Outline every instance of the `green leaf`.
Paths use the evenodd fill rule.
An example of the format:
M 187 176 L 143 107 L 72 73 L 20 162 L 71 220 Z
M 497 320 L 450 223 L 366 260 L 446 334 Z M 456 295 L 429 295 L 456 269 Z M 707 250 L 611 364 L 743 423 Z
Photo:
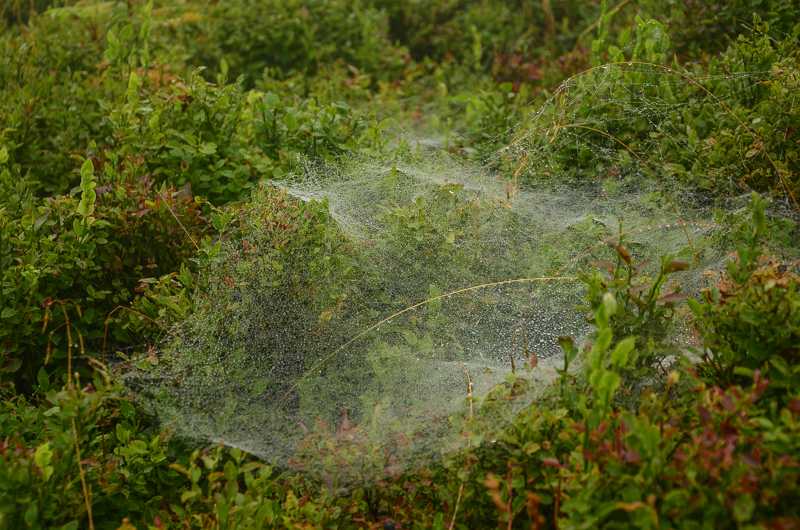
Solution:
M 629 337 L 622 340 L 615 348 L 611 355 L 612 362 L 615 367 L 618 368 L 627 364 L 630 352 L 632 351 L 635 346 L 635 337 Z
M 136 452 L 140 454 L 146 454 L 149 452 L 149 448 L 145 442 L 141 440 L 134 440 L 130 442 L 130 447 Z
M 61 409 L 60 406 L 54 406 L 48 410 L 43 413 L 45 417 L 50 417 L 59 413 L 60 413 Z
M 43 393 L 49 388 L 50 383 L 48 375 L 44 367 L 41 367 L 37 374 L 37 381 Z
M 17 371 L 21 368 L 22 364 L 22 359 L 18 358 L 10 358 L 2 368 L 1 370 L 9 373 L 13 373 Z
M 702 304 L 696 300 L 688 298 L 687 303 L 690 308 L 692 312 L 695 316 L 699 316 L 704 314 L 710 310 L 710 304 Z
M 574 347 L 574 339 L 570 336 L 559 336 L 557 341 L 563 350 L 565 354 L 569 353 Z
M 459 191 L 464 188 L 464 184 L 452 183 L 447 183 L 440 186 L 438 190 L 450 193 L 455 193 Z
M 403 330 L 403 334 L 407 342 L 410 346 L 415 346 L 418 342 L 418 338 L 416 334 L 412 331 L 408 330 Z
M 85 190 L 84 186 L 86 182 L 92 179 L 94 168 L 93 164 L 90 158 L 87 158 L 82 165 L 80 170 L 81 176 L 81 188 Z
M 266 390 L 269 385 L 269 378 L 265 378 L 255 382 L 252 386 L 251 390 L 251 394 L 253 397 L 257 396 L 261 394 Z
M 48 219 L 49 217 L 49 213 L 45 213 L 37 219 L 34 223 L 34 230 L 38 230 Z
M 735 519 L 740 522 L 747 522 L 752 518 L 755 508 L 755 502 L 750 494 L 742 494 L 734 502 L 733 514 Z
M 35 449 L 34 454 L 34 462 L 38 467 L 43 468 L 51 463 L 53 455 L 53 453 L 50 448 L 50 442 L 44 442 Z
M 117 423 L 116 430 L 115 434 L 118 441 L 122 444 L 126 444 L 130 438 L 130 431 L 124 428 L 121 423 Z
M 292 112 L 287 112 L 284 118 L 284 122 L 286 126 L 289 131 L 294 131 L 298 128 L 298 124 L 296 116 Z
M 38 510 L 35 505 L 31 505 L 26 511 L 24 515 L 24 519 L 25 523 L 29 525 L 33 525 L 37 521 L 38 517 Z
M 4 147 L 0 149 L 0 164 L 5 164 L 8 160 L 8 153 L 7 149 Z
M 135 414 L 135 407 L 129 402 L 125 399 L 120 399 L 119 404 L 122 415 L 126 418 L 130 419 L 134 418 Z
M 741 276 L 740 269 L 736 263 L 729 259 L 726 261 L 728 272 L 731 277 L 734 281 L 738 282 Z
M 184 492 L 181 496 L 181 502 L 185 502 L 193 497 L 197 494 L 197 492 L 190 490 Z
M 594 348 L 601 352 L 605 351 L 609 347 L 611 343 L 613 338 L 613 334 L 611 328 L 604 328 L 598 335 Z
M 0 315 L 0 317 L 4 319 L 9 318 L 16 314 L 17 313 L 17 309 L 10 307 L 5 307 Z

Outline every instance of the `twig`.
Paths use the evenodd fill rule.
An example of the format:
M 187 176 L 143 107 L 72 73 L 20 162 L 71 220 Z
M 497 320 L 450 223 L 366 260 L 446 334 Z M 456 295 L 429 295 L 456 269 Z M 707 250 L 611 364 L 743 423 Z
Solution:
M 92 514 L 92 510 L 89 489 L 87 486 L 82 464 L 75 420 L 73 417 L 72 421 L 73 433 L 77 457 L 79 470 L 87 513 L 89 521 L 89 529 L 94 530 L 94 526 Z
M 463 368 L 465 370 L 468 382 L 468 386 L 470 402 L 470 420 L 474 419 L 473 418 L 473 405 L 472 401 L 473 393 L 471 380 L 470 375 L 466 366 L 463 362 L 457 361 Z
M 568 69 L 581 42 L 584 37 L 600 24 L 600 18 L 582 32 L 579 36 L 577 41 L 569 55 L 568 59 L 564 67 L 564 71 Z M 621 8 L 631 0 L 624 0 L 618 4 L 607 13 L 607 15 L 614 13 Z
M 438 296 L 410 306 L 387 317 L 366 329 L 323 359 L 310 370 L 296 383 L 287 391 L 275 405 L 272 410 L 275 410 L 286 398 L 293 391 L 306 379 L 312 374 L 321 366 L 342 350 L 360 338 L 381 325 L 394 318 L 416 308 L 441 299 L 457 294 L 482 288 L 515 283 L 537 281 L 564 280 L 574 280 L 578 277 L 559 277 L 553 276 L 551 277 L 527 278 L 503 281 L 479 285 L 461 289 Z
M 452 530 L 454 527 L 454 525 L 458 511 L 461 497 L 463 491 L 464 483 L 462 482 L 460 486 L 456 504 L 449 528 Z
M 121 306 L 117 306 L 107 315 L 104 333 L 102 356 L 102 362 L 105 363 L 105 355 L 108 330 L 111 316 L 118 310 L 126 310 L 138 315 L 152 322 L 171 335 L 176 339 L 179 338 L 175 334 L 153 319 L 137 311 L 127 307 Z
M 185 227 L 164 198 L 160 191 L 156 190 L 156 192 L 161 198 L 170 213 L 178 223 L 184 231 L 190 240 L 198 251 L 200 250 L 198 245 L 194 238 Z

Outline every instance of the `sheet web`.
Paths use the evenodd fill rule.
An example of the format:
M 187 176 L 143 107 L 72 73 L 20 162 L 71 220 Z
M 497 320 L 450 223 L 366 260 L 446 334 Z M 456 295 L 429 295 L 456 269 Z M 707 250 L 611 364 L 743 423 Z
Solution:
M 663 68 L 632 63 L 599 68 L 567 81 L 544 106 L 532 110 L 509 132 L 515 140 L 476 164 L 441 151 L 426 155 L 402 148 L 380 159 L 352 156 L 327 165 L 309 165 L 300 179 L 265 184 L 249 198 L 248 211 L 236 234 L 220 237 L 220 256 L 200 274 L 204 291 L 195 313 L 173 331 L 182 339 L 163 346 L 158 370 L 131 379 L 145 403 L 180 436 L 203 443 L 221 441 L 283 467 L 299 470 L 341 492 L 396 474 L 490 439 L 550 384 L 562 362 L 557 337 L 570 334 L 580 344 L 591 331 L 579 306 L 586 290 L 574 277 L 592 259 L 616 259 L 606 244 L 624 230 L 626 245 L 636 260 L 671 254 L 694 265 L 674 278 L 685 292 L 696 292 L 705 284 L 701 271 L 721 269 L 733 236 L 715 223 L 713 207 L 741 208 L 747 201 L 734 197 L 719 203 L 685 185 L 685 174 L 702 166 L 703 154 L 698 146 L 675 150 L 670 132 L 680 125 L 680 114 L 722 104 L 688 80 Z M 288 204 L 294 204 L 314 244 L 290 250 L 296 258 L 278 259 L 282 227 L 263 221 Z M 727 82 L 751 91 L 751 78 L 698 79 L 696 83 Z M 655 277 L 657 264 L 644 271 Z M 680 343 L 679 326 L 671 338 Z M 280 198 L 283 187 L 293 199 Z

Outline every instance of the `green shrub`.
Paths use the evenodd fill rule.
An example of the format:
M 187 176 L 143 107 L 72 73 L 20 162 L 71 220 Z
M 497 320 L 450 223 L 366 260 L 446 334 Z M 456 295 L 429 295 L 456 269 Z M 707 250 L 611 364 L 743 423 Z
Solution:
M 0 433 L 5 441 L 0 448 L 0 528 L 56 528 L 73 529 L 86 526 L 89 505 L 98 528 L 114 529 L 123 516 L 140 516 L 146 512 L 152 516 L 162 505 L 162 497 L 152 491 L 169 491 L 181 485 L 179 473 L 169 469 L 164 436 L 142 434 L 140 420 L 134 418 L 134 407 L 119 396 L 119 388 L 108 385 L 104 378 L 108 376 L 97 371 L 89 378 L 83 378 L 85 386 L 81 388 L 77 374 L 65 388 L 60 378 L 52 379 L 42 368 L 37 375 L 37 392 L 34 399 L 19 397 L 0 403 L 0 413 L 4 419 Z
M 13 360 L 3 371 L 3 382 L 14 380 L 28 388 L 35 384 L 37 372 L 47 358 L 65 359 L 74 346 L 99 350 L 104 340 L 104 325 L 111 310 L 132 300 L 141 278 L 177 271 L 192 252 L 193 244 L 206 229 L 197 204 L 184 194 L 169 188 L 155 189 L 149 177 L 134 178 L 135 173 L 125 170 L 121 176 L 107 163 L 103 169 L 99 158 L 87 158 L 82 167 L 81 198 L 70 196 L 42 200 L 33 197 L 17 166 L 9 167 L 7 153 L 4 147 L 0 152 L 0 189 L 4 200 L 0 204 L 0 258 L 4 288 L 0 300 L 3 315 L 0 337 L 6 355 Z M 112 338 L 128 342 L 134 340 L 121 328 L 115 326 Z M 128 323 L 133 315 L 125 315 L 121 318 Z
M 703 346 L 701 353 L 706 363 L 704 372 L 713 383 L 728 385 L 737 380 L 752 380 L 756 371 L 771 381 L 769 396 L 784 405 L 788 395 L 800 385 L 800 292 L 796 275 L 783 269 L 780 263 L 760 250 L 761 238 L 766 236 L 767 224 L 765 205 L 757 194 L 753 193 L 752 204 L 753 223 L 745 233 L 745 243 L 738 248 L 738 262 L 728 259 L 728 274 L 702 296 L 703 302 L 689 301 L 694 317 L 693 323 L 702 338 Z
M 397 53 L 385 34 L 380 12 L 370 8 L 368 2 L 342 2 L 327 0 L 300 1 L 248 0 L 238 0 L 219 4 L 190 6 L 183 18 L 191 22 L 175 25 L 175 37 L 183 44 L 191 64 L 213 68 L 229 68 L 233 76 L 243 75 L 245 87 L 249 88 L 264 75 L 280 80 L 300 73 L 312 77 L 320 66 L 341 59 L 382 79 L 391 79 L 396 76 L 402 63 L 402 54 Z

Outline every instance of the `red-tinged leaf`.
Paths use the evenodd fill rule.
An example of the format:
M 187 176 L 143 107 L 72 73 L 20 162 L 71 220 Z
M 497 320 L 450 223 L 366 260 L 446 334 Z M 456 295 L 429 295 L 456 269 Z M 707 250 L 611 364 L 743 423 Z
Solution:
M 759 394 L 763 393 L 769 385 L 770 381 L 769 379 L 762 379 L 760 370 L 754 370 L 754 393 Z M 751 401 L 755 401 L 755 400 L 751 398 Z M 756 399 L 758 397 L 754 396 Z
M 135 214 L 141 217 L 145 215 L 151 211 L 151 209 L 149 208 L 144 208 Z
M 615 265 L 609 261 L 605 260 L 589 260 L 588 264 L 595 267 L 613 272 L 615 268 Z
M 640 293 L 640 292 L 648 290 L 652 286 L 652 282 L 646 282 L 641 284 L 640 284 L 633 287 L 629 289 L 629 293 L 634 294 Z
M 733 426 L 726 420 L 722 425 L 720 429 L 720 437 L 724 440 L 726 444 L 730 445 L 732 448 L 736 443 L 741 437 L 738 433 L 737 429 Z
M 638 452 L 634 449 L 627 451 L 622 451 L 620 456 L 622 461 L 627 464 L 629 463 L 633 463 L 640 460 L 640 456 Z
M 251 462 L 246 464 L 241 467 L 240 471 L 243 472 L 253 471 L 261 468 L 265 464 L 263 464 L 259 462 Z
M 3 366 L 2 369 L 3 372 L 12 373 L 17 371 L 21 368 L 22 364 L 22 359 L 18 358 L 9 358 Z
M 701 405 L 694 405 L 700 415 L 700 422 L 704 425 L 709 425 L 714 419 L 711 413 L 708 409 Z
M 687 262 L 679 261 L 671 261 L 664 269 L 664 273 L 668 274 L 685 270 L 691 268 L 691 264 Z
M 750 453 L 746 453 L 741 456 L 740 459 L 742 462 L 752 468 L 757 469 L 761 467 L 761 462 L 757 457 Z
M 734 412 L 735 408 L 735 405 L 732 399 L 727 395 L 725 395 L 722 400 L 722 404 L 726 411 L 730 413 Z
M 777 458 L 777 463 L 782 467 L 791 467 L 800 468 L 800 464 L 799 464 L 791 459 L 788 454 L 783 454 Z
M 620 257 L 629 265 L 630 265 L 632 261 L 629 253 L 619 245 L 617 244 L 614 248 Z
M 598 435 L 601 436 L 606 432 L 609 427 L 609 423 L 603 422 L 598 426 L 597 431 Z
M 174 463 L 169 465 L 170 468 L 179 472 L 183 474 L 188 475 L 188 473 L 187 469 L 183 466 L 179 464 Z
M 395 438 L 398 446 L 403 448 L 408 447 L 411 443 L 411 441 L 409 437 L 402 433 L 398 433 Z
M 81 465 L 90 465 L 95 466 L 99 464 L 99 461 L 95 459 L 89 458 L 81 460 Z
M 562 465 L 557 459 L 553 458 L 543 458 L 542 461 L 543 464 L 548 467 L 562 468 L 563 466 Z
M 657 303 L 662 304 L 672 302 L 676 302 L 684 300 L 689 297 L 687 295 L 680 293 L 672 293 L 661 297 L 657 299 Z
M 574 347 L 574 339 L 570 336 L 558 336 L 558 343 L 562 348 L 563 350 L 567 351 L 571 351 Z
M 646 259 L 639 264 L 635 272 L 637 274 L 640 272 L 652 263 L 651 259 Z
M 789 410 L 793 412 L 794 413 L 800 413 L 800 399 L 798 398 L 794 398 L 794 397 L 790 399 L 789 408 Z
M 570 427 L 574 429 L 579 431 L 579 432 L 583 433 L 585 432 L 585 428 L 583 425 L 577 424 L 571 424 Z

